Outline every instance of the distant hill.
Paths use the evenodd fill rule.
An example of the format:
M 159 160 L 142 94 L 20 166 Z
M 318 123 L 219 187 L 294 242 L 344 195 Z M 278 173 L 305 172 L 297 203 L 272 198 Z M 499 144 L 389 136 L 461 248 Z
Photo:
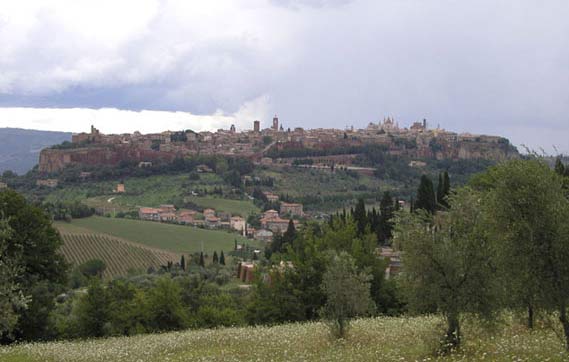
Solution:
M 38 164 L 40 151 L 44 148 L 67 141 L 71 141 L 71 133 L 20 129 L 14 128 L 0 128 L 0 172 L 7 170 L 11 170 L 19 174 L 24 174 Z

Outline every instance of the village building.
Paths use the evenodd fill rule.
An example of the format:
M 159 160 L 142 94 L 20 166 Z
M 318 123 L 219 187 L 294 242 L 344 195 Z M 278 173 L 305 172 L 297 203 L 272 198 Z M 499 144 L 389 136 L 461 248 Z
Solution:
M 117 185 L 115 191 L 117 193 L 125 193 L 126 189 L 125 191 L 125 185 L 122 183 L 118 184 Z
M 139 219 L 143 220 L 154 221 L 160 221 L 160 210 L 155 208 L 141 207 L 139 210 Z
M 215 214 L 216 214 L 214 209 L 208 208 L 204 210 L 203 209 L 203 213 L 204 217 L 215 216 Z
M 279 215 L 278 211 L 271 209 L 272 210 L 265 211 L 263 214 L 263 219 L 267 219 L 267 220 L 271 219 L 275 219 L 279 217 Z
M 261 222 L 261 226 L 265 229 L 267 229 L 275 233 L 277 232 L 283 234 L 288 229 L 289 221 L 291 220 L 283 219 L 278 217 L 276 218 L 268 219 L 264 218 L 260 220 Z M 295 226 L 295 227 L 299 224 L 298 223 L 295 219 L 293 222 Z
M 205 225 L 210 228 L 216 228 L 221 226 L 220 224 L 220 220 L 218 217 L 210 215 L 205 217 Z
M 58 186 L 58 180 L 56 179 L 47 179 L 43 180 L 38 180 L 36 181 L 36 185 L 40 187 L 45 187 L 54 188 Z
M 258 240 L 265 242 L 272 242 L 274 234 L 272 231 L 264 229 L 260 229 L 255 231 L 254 236 L 255 239 Z
M 174 205 L 168 204 L 164 204 L 159 206 L 159 209 L 161 213 L 175 213 L 176 211 L 176 209 Z
M 279 201 L 279 196 L 270 192 L 263 192 L 263 193 L 269 202 L 274 203 Z
M 296 216 L 302 217 L 304 215 L 303 210 L 303 205 L 299 203 L 286 203 L 282 202 L 280 206 L 280 211 L 281 215 L 285 215 Z
M 6 183 L 2 182 L 0 182 L 0 190 L 8 188 L 8 185 Z
M 250 262 L 242 262 L 238 264 L 237 269 L 237 274 L 239 279 L 243 282 L 250 283 L 252 282 L 254 278 L 255 264 Z
M 171 212 L 161 212 L 160 215 L 160 221 L 165 222 L 171 222 L 177 220 L 177 217 L 175 213 Z
M 244 232 L 245 227 L 245 223 L 246 223 L 245 219 L 239 216 L 232 216 L 230 220 L 230 228 L 237 231 L 242 232 L 240 233 Z

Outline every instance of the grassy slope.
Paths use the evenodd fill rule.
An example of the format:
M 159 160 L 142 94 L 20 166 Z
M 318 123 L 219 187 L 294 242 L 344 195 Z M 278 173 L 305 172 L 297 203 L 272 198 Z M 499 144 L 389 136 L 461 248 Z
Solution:
M 258 213 L 260 212 L 259 208 L 254 205 L 251 201 L 235 200 L 218 198 L 210 197 L 202 197 L 190 196 L 192 197 L 187 197 L 187 201 L 194 203 L 204 208 L 212 208 L 218 211 L 222 211 L 230 213 L 234 215 L 239 214 L 245 217 L 252 213 Z
M 359 320 L 354 322 L 349 336 L 346 340 L 332 341 L 329 337 L 326 327 L 320 323 L 291 324 L 272 327 L 255 327 L 192 331 L 83 341 L 28 344 L 11 347 L 0 347 L 0 360 L 12 362 L 60 361 L 65 362 L 134 361 L 346 361 L 481 361 L 565 361 L 569 356 L 563 350 L 563 346 L 551 331 L 537 330 L 531 333 L 517 326 L 507 325 L 503 331 L 491 336 L 475 329 L 465 329 L 466 336 L 464 349 L 457 353 L 440 359 L 432 357 L 432 334 L 440 320 L 433 317 L 414 318 L 384 318 Z
M 177 253 L 191 253 L 201 251 L 202 240 L 204 251 L 210 253 L 223 250 L 227 252 L 234 249 L 234 239 L 254 245 L 254 242 L 244 239 L 238 235 L 222 231 L 208 230 L 192 227 L 159 223 L 155 222 L 98 217 L 91 217 L 89 218 L 72 220 L 71 224 L 61 223 L 55 225 L 62 229 L 71 228 L 80 228 L 88 230 L 94 233 L 103 233 L 149 246 Z
M 62 235 L 64 243 L 61 250 L 67 261 L 74 265 L 78 265 L 92 259 L 98 259 L 104 261 L 106 265 L 104 276 L 109 278 L 119 276 L 126 276 L 130 270 L 146 271 L 150 267 L 158 268 L 162 265 L 166 265 L 168 261 L 177 262 L 181 257 L 177 254 L 147 247 L 139 244 L 101 234 L 75 233 L 63 232 Z

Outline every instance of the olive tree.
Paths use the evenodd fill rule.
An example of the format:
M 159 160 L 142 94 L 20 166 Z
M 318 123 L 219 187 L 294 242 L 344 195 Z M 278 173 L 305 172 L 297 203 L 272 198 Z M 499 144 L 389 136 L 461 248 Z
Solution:
M 403 251 L 402 255 L 403 271 L 402 278 L 408 292 L 409 309 L 418 313 L 431 312 L 441 313 L 446 320 L 447 328 L 442 343 L 443 351 L 448 351 L 459 346 L 461 342 L 461 333 L 460 322 L 463 315 L 468 313 L 489 319 L 493 316 L 495 307 L 495 286 L 493 278 L 494 269 L 492 263 L 493 252 L 485 231 L 482 212 L 480 195 L 470 189 L 460 189 L 449 197 L 450 210 L 443 212 L 439 212 L 433 216 L 423 209 L 415 213 L 399 212 L 396 218 L 395 236 L 394 241 Z

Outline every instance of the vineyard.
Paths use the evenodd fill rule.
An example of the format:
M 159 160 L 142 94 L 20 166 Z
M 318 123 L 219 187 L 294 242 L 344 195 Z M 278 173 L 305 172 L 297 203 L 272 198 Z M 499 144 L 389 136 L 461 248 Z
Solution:
M 92 259 L 100 259 L 106 263 L 105 277 L 111 277 L 127 275 L 130 270 L 145 271 L 150 267 L 158 268 L 170 261 L 177 262 L 180 257 L 178 254 L 151 248 L 140 245 L 127 241 L 100 234 L 86 234 L 62 233 L 64 244 L 61 250 L 67 261 L 74 265 L 78 265 Z

